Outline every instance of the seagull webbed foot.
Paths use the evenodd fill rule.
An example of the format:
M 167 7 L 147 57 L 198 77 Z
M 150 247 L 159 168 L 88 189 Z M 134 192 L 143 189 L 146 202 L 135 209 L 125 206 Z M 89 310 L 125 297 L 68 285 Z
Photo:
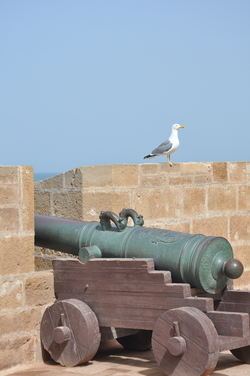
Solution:
M 169 164 L 171 168 L 173 164 L 170 160 L 170 155 L 167 155 L 168 164 Z

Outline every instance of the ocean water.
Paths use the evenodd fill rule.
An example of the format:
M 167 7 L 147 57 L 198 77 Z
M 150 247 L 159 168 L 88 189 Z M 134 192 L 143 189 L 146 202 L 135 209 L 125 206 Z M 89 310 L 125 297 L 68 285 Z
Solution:
M 50 177 L 52 177 L 61 173 L 58 172 L 56 173 L 50 172 L 49 174 L 48 172 L 36 173 L 35 171 L 34 176 L 34 180 L 35 182 L 38 181 L 46 179 Z

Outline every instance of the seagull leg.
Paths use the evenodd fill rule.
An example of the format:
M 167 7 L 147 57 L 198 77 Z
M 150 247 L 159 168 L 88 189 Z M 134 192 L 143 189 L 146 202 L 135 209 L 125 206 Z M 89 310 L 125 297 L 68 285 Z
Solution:
M 167 155 L 168 163 L 170 166 L 171 168 L 173 164 L 170 160 L 170 155 L 171 154 Z

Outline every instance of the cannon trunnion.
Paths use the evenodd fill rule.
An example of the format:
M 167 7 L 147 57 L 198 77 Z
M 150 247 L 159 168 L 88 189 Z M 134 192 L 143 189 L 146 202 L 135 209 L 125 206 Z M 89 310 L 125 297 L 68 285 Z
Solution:
M 249 330 L 250 292 L 225 289 L 219 294 L 198 294 L 186 283 L 173 283 L 169 271 L 155 270 L 153 259 L 92 259 L 84 263 L 77 259 L 58 259 L 53 261 L 56 302 L 45 311 L 41 324 L 41 339 L 44 347 L 55 361 L 65 366 L 72 366 L 89 361 L 97 352 L 100 342 L 115 337 L 125 347 L 132 349 L 148 349 L 151 345 L 156 361 L 166 375 L 177 376 L 198 376 L 212 373 L 217 363 L 220 351 L 229 350 L 238 358 L 244 362 L 250 362 L 250 335 Z

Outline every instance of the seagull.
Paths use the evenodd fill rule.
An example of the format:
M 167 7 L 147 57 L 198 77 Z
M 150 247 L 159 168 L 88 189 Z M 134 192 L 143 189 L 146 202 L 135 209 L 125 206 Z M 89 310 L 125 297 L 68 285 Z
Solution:
M 144 157 L 144 159 L 151 158 L 161 155 L 167 155 L 168 164 L 171 166 L 174 164 L 170 161 L 170 154 L 171 154 L 176 151 L 179 146 L 178 131 L 180 128 L 184 128 L 185 127 L 178 124 L 174 124 L 172 127 L 172 132 L 168 140 L 167 140 L 161 144 L 149 154 Z

